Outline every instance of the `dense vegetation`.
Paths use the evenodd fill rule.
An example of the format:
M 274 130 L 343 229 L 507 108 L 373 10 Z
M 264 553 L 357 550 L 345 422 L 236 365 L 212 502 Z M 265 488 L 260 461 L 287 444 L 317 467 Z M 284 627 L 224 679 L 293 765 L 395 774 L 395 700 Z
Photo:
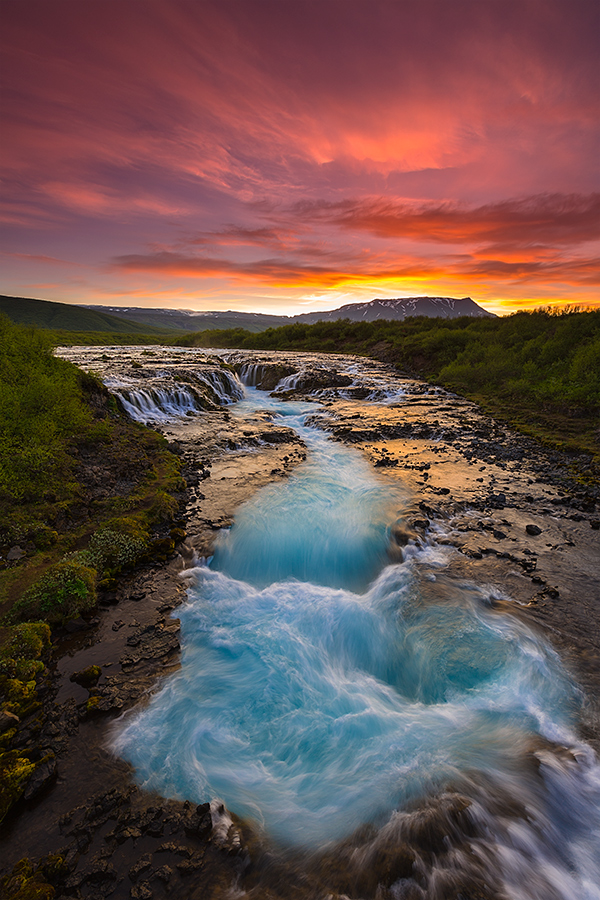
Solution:
M 170 492 L 181 488 L 178 460 L 166 450 L 166 441 L 158 434 L 124 418 L 102 384 L 66 361 L 55 358 L 48 334 L 30 327 L 16 325 L 0 315 L 0 820 L 21 796 L 32 773 L 45 761 L 11 743 L 20 719 L 39 716 L 38 683 L 45 675 L 44 660 L 50 645 L 52 628 L 57 634 L 69 619 L 90 613 L 97 603 L 97 591 L 113 587 L 116 574 L 144 559 L 165 558 L 182 534 L 171 522 L 177 505 Z
M 240 329 L 201 332 L 178 339 L 178 345 L 280 350 L 303 350 L 360 354 L 386 360 L 407 373 L 414 374 L 478 401 L 493 413 L 506 418 L 521 429 L 556 444 L 597 454 L 600 404 L 600 310 L 588 311 L 567 310 L 560 314 L 543 310 L 496 319 L 480 318 L 449 319 L 417 317 L 404 320 L 353 323 L 348 321 L 324 322 L 311 325 L 295 324 L 253 335 Z
M 10 501 L 25 501 L 42 494 L 45 486 L 57 483 L 64 489 L 69 467 L 68 441 L 91 424 L 91 412 L 82 401 L 83 384 L 86 376 L 77 369 L 52 355 L 52 346 L 46 334 L 36 329 L 15 327 L 7 318 L 0 317 L 0 503 Z

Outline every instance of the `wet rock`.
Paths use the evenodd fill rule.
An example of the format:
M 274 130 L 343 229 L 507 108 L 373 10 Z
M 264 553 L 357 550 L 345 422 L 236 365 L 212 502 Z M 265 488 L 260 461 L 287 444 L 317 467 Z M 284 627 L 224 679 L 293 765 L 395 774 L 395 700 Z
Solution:
M 157 848 L 156 853 L 169 853 L 184 857 L 190 857 L 193 852 L 190 847 L 185 846 L 181 844 L 177 844 L 171 841 L 162 844 Z
M 144 628 L 127 639 L 127 645 L 135 645 L 136 651 L 131 653 L 125 654 L 119 659 L 122 666 L 131 666 L 145 659 L 159 659 L 180 648 L 178 636 L 178 625 L 167 628 L 160 625 L 156 626 L 151 625 Z
M 152 873 L 152 877 L 158 879 L 162 881 L 166 884 L 170 881 L 173 871 L 168 865 L 164 865 L 159 868 L 155 869 Z
M 210 836 L 213 825 L 209 802 L 197 806 L 193 813 L 184 820 L 184 829 L 187 834 L 199 837 L 205 839 Z
M 527 524 L 525 528 L 527 534 L 531 536 L 536 536 L 542 533 L 542 529 L 538 526 L 534 524 Z
M 412 540 L 416 540 L 416 534 L 411 530 L 400 524 L 396 524 L 391 531 L 391 537 L 396 544 L 400 547 L 404 547 Z
M 273 444 L 280 444 L 292 442 L 299 442 L 298 436 L 290 429 L 269 429 L 259 433 L 258 437 L 266 443 Z
M 148 881 L 144 881 L 137 885 L 132 887 L 130 893 L 131 900 L 152 900 L 154 895 L 150 884 Z
M 412 527 L 421 531 L 424 531 L 428 529 L 430 525 L 429 519 L 416 519 L 412 521 Z
M 27 784 L 23 796 L 26 801 L 30 801 L 37 797 L 48 787 L 52 784 L 57 775 L 57 765 L 54 753 L 48 753 L 40 762 L 37 766 Z
M 149 871 L 152 865 L 152 855 L 148 853 L 140 857 L 140 858 L 129 870 L 129 877 L 132 882 L 136 882 L 140 875 Z
M 65 627 L 65 631 L 70 634 L 76 633 L 82 631 L 88 630 L 91 626 L 90 623 L 84 620 L 81 616 L 66 623 Z
M 101 675 L 102 671 L 100 667 L 96 665 L 92 665 L 84 669 L 74 673 L 70 677 L 70 681 L 76 683 L 85 688 L 88 689 L 96 685 Z
M 189 874 L 202 868 L 203 864 L 203 856 L 199 853 L 194 853 L 190 858 L 176 863 L 175 865 L 180 874 L 183 875 Z
M 3 709 L 0 713 L 0 734 L 4 733 L 8 729 L 18 726 L 20 720 L 18 716 L 13 713 Z

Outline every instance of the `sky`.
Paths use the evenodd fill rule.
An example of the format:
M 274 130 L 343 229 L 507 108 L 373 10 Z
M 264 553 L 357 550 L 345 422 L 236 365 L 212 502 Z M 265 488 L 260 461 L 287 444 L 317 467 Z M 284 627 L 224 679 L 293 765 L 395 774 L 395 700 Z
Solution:
M 2 0 L 0 293 L 72 303 L 296 314 L 379 298 L 422 296 L 469 297 L 499 315 L 546 305 L 600 306 L 600 2 L 590 0 L 157 0 Z

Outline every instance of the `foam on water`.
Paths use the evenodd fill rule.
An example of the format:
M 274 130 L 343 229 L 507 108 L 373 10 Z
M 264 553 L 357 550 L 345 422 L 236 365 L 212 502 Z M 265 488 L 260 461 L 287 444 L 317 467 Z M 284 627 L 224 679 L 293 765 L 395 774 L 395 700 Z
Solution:
M 194 378 L 197 384 L 172 382 L 169 371 L 154 371 L 154 383 L 146 386 L 131 378 L 119 378 L 112 376 L 104 379 L 105 386 L 119 398 L 124 409 L 131 418 L 142 423 L 167 423 L 179 420 L 183 417 L 200 413 L 206 406 L 227 405 L 241 399 L 243 395 L 243 387 L 236 375 L 226 370 L 204 368 L 194 372 Z M 165 379 L 165 383 L 158 383 L 160 378 Z
M 511 898 L 595 898 L 600 897 L 600 773 L 593 754 L 572 733 L 581 698 L 554 651 L 518 620 L 492 608 L 489 588 L 452 580 L 443 573 L 439 551 L 411 551 L 403 565 L 385 565 L 386 525 L 392 499 L 358 453 L 328 441 L 323 434 L 302 424 L 311 404 L 279 403 L 255 392 L 234 411 L 247 416 L 259 407 L 280 414 L 301 433 L 311 452 L 308 460 L 286 483 L 268 487 L 241 509 L 231 532 L 222 538 L 212 566 L 193 569 L 187 604 L 179 610 L 183 642 L 181 671 L 170 677 L 145 709 L 122 719 L 114 748 L 134 765 L 139 782 L 164 795 L 202 801 L 217 796 L 236 814 L 253 819 L 278 843 L 315 849 L 347 837 L 366 822 L 405 841 L 411 828 L 406 805 L 452 788 L 470 797 L 469 816 L 484 837 L 472 838 L 468 863 L 489 868 Z M 523 813 L 503 812 L 500 795 L 523 807 Z M 422 577 L 424 569 L 436 567 L 436 581 Z M 555 744 L 568 748 L 561 758 Z

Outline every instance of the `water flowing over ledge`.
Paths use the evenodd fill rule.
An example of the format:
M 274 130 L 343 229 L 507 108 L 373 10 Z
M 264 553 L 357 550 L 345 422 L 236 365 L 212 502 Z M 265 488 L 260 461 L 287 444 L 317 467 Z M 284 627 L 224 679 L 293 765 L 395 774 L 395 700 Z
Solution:
M 219 796 L 234 813 L 253 819 L 276 843 L 321 850 L 332 842 L 351 842 L 353 860 L 368 868 L 386 846 L 410 847 L 410 863 L 393 882 L 393 897 L 444 897 L 435 888 L 442 864 L 433 862 L 415 836 L 431 803 L 445 819 L 446 846 L 455 850 L 445 867 L 474 872 L 497 892 L 486 895 L 539 900 L 600 898 L 600 773 L 593 754 L 573 733 L 581 697 L 553 651 L 525 625 L 495 608 L 492 590 L 472 582 L 458 582 L 445 574 L 443 551 L 432 543 L 408 541 L 402 564 L 388 564 L 389 527 L 402 510 L 403 494 L 390 495 L 357 453 L 329 442 L 324 434 L 304 424 L 309 406 L 253 393 L 230 410 L 242 416 L 260 408 L 298 430 L 309 449 L 309 458 L 286 483 L 268 487 L 240 510 L 234 526 L 218 545 L 212 565 L 190 571 L 189 602 L 180 613 L 184 643 L 181 671 L 170 678 L 145 710 L 124 718 L 114 748 L 134 764 L 139 782 L 165 795 L 200 800 Z M 273 387 L 284 394 L 295 375 L 283 374 Z M 258 369 L 242 371 L 243 380 L 257 382 L 262 377 Z

